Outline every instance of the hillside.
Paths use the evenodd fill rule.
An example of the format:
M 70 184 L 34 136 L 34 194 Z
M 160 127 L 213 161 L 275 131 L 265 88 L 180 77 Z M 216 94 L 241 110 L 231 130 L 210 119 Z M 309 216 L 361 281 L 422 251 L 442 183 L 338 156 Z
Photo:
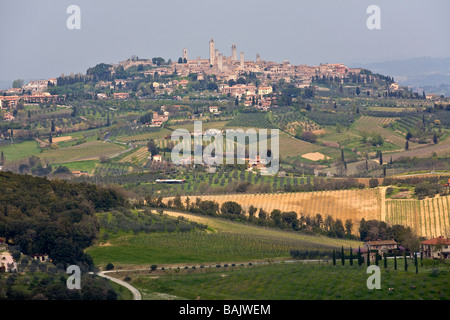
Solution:
M 182 217 L 197 223 L 207 225 L 208 229 L 189 232 L 183 232 L 165 231 L 145 233 L 117 232 L 111 232 L 101 229 L 102 234 L 108 233 L 107 237 L 100 237 L 93 246 L 89 247 L 86 252 L 92 256 L 97 266 L 104 266 L 109 262 L 122 267 L 129 267 L 146 266 L 151 263 L 162 265 L 171 265 L 184 266 L 190 263 L 230 263 L 242 261 L 252 261 L 290 257 L 290 250 L 308 250 L 317 253 L 322 252 L 330 258 L 332 249 L 338 249 L 342 246 L 356 248 L 362 245 L 362 242 L 340 239 L 333 239 L 322 236 L 311 235 L 225 220 L 218 217 L 201 216 L 167 210 L 163 211 L 167 216 L 175 218 Z
M 250 206 L 270 212 L 275 209 L 285 212 L 293 211 L 302 216 L 314 216 L 320 213 L 324 218 L 328 215 L 335 219 L 347 220 L 352 219 L 354 226 L 352 232 L 357 235 L 361 219 L 384 221 L 390 225 L 397 224 L 412 228 L 418 235 L 428 238 L 442 235 L 450 236 L 450 212 L 450 196 L 443 196 L 421 200 L 407 199 L 385 199 L 386 186 L 373 189 L 329 191 L 271 194 L 251 194 L 215 195 L 197 196 L 203 201 L 210 200 L 216 202 L 220 205 L 228 201 L 238 202 L 247 213 Z M 186 197 L 181 197 L 182 202 L 186 202 Z M 167 201 L 174 198 L 166 198 Z
M 40 254 L 48 254 L 54 263 L 68 264 L 81 263 L 89 267 L 93 266 L 91 258 L 84 253 L 83 249 L 89 246 L 98 234 L 98 223 L 94 214 L 98 211 L 108 210 L 125 205 L 126 201 L 116 190 L 98 187 L 94 185 L 74 183 L 58 180 L 53 180 L 25 175 L 19 175 L 7 172 L 0 172 L 0 184 L 2 188 L 0 195 L 0 236 L 8 244 L 13 247 L 17 246 L 18 250 L 27 255 Z

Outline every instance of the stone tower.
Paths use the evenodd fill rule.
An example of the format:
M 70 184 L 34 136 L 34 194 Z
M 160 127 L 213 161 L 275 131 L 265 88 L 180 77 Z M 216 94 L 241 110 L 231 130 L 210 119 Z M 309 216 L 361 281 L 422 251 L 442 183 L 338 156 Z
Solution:
M 223 72 L 223 57 L 221 53 L 218 54 L 218 60 L 217 58 L 218 64 L 218 68 L 219 72 Z
M 232 57 L 232 61 L 237 61 L 237 49 L 235 44 L 233 44 L 231 48 L 232 52 L 231 59 Z
M 209 53 L 210 59 L 209 57 L 210 63 L 211 65 L 215 65 L 215 44 L 213 39 L 211 39 L 209 45 Z
M 260 55 L 258 52 L 256 56 L 256 61 L 257 63 L 260 62 Z
M 244 52 L 241 51 L 240 54 L 240 70 L 243 71 L 244 69 Z
M 185 48 L 184 47 L 182 54 L 183 61 L 185 58 L 187 62 L 188 58 L 188 50 Z

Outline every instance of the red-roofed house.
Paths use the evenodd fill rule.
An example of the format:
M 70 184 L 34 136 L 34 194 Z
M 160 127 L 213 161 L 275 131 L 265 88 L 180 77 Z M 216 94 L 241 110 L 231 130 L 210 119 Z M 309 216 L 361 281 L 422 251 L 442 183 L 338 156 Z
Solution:
M 128 99 L 129 97 L 129 93 L 113 93 L 114 100 L 115 99 Z
M 423 253 L 423 257 L 427 258 L 446 259 L 450 259 L 450 239 L 442 236 L 436 238 L 428 239 L 421 242 L 421 252 Z

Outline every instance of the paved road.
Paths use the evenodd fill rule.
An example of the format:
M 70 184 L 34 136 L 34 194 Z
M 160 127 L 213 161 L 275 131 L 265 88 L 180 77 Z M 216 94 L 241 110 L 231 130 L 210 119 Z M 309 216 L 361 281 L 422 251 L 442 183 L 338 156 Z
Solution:
M 103 271 L 96 274 L 99 276 L 105 278 L 116 283 L 125 287 L 132 292 L 133 296 L 133 300 L 142 300 L 141 294 L 140 293 L 136 288 L 132 286 L 128 283 L 119 279 L 112 277 L 106 275 L 106 273 L 117 272 L 115 271 Z

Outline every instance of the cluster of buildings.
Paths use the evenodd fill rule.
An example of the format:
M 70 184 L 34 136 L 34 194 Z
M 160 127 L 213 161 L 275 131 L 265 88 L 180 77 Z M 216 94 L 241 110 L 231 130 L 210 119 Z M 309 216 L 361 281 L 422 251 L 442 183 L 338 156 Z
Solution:
M 176 72 L 179 76 L 187 76 L 192 73 L 207 75 L 214 74 L 219 81 L 237 80 L 240 74 L 253 72 L 258 74 L 257 76 L 261 83 L 266 83 L 269 81 L 277 81 L 283 78 L 287 83 L 292 81 L 301 86 L 309 86 L 313 77 L 317 75 L 341 79 L 351 74 L 359 74 L 362 69 L 358 68 L 349 68 L 342 64 L 322 64 L 318 66 L 296 65 L 292 65 L 287 59 L 281 63 L 262 60 L 258 53 L 255 60 L 245 60 L 244 52 L 240 51 L 238 56 L 236 44 L 232 44 L 231 51 L 229 56 L 223 54 L 216 48 L 214 40 L 212 38 L 209 43 L 209 59 L 202 59 L 200 56 L 195 59 L 188 59 L 188 49 L 183 49 L 182 54 L 184 63 L 173 63 L 171 68 L 165 67 L 151 70 L 152 73 L 158 72 L 160 74 Z
M 6 90 L 4 90 L 0 96 L 0 110 L 5 109 L 10 110 L 15 109 L 19 101 L 23 101 L 25 103 L 59 103 L 65 100 L 65 95 L 53 95 L 46 91 L 49 85 L 56 85 L 57 80 L 55 77 L 47 80 L 40 80 L 32 81 L 20 88 L 13 88 Z M 3 113 L 3 120 L 7 121 L 11 121 L 15 119 L 12 112 L 8 111 Z
M 7 107 L 12 108 L 16 107 L 17 103 L 21 100 L 26 103 L 58 103 L 64 101 L 65 97 L 60 95 L 52 95 L 47 92 L 40 93 L 29 95 L 18 95 L 0 96 L 0 109 L 7 108 Z
M 115 73 L 117 66 L 125 69 L 135 66 L 149 66 L 153 68 L 143 68 L 143 75 L 151 75 L 156 78 L 151 85 L 156 95 L 171 94 L 178 88 L 186 87 L 190 80 L 185 79 L 179 80 L 168 79 L 159 81 L 157 76 L 171 75 L 175 74 L 179 77 L 187 77 L 195 73 L 197 80 L 202 80 L 212 75 L 217 81 L 219 94 L 231 96 L 243 100 L 245 106 L 252 106 L 265 110 L 278 103 L 271 84 L 282 80 L 301 88 L 309 87 L 313 83 L 313 79 L 325 77 L 344 82 L 344 78 L 361 73 L 362 69 L 356 68 L 350 68 L 341 63 L 329 64 L 320 64 L 319 66 L 293 65 L 287 60 L 280 63 L 262 60 L 258 53 L 255 60 L 245 60 L 244 51 L 238 52 L 236 45 L 232 43 L 229 55 L 224 54 L 217 49 L 214 39 L 209 40 L 209 57 L 205 59 L 200 57 L 189 59 L 188 54 L 188 49 L 184 48 L 182 52 L 182 58 L 176 62 L 160 65 L 151 60 L 128 59 L 112 67 L 111 73 Z M 57 78 L 33 81 L 21 87 L 7 90 L 0 98 L 0 108 L 9 107 L 14 108 L 19 100 L 29 103 L 57 103 L 64 100 L 65 96 L 52 95 L 46 92 L 49 86 L 57 85 Z M 99 81 L 94 87 L 101 89 L 107 88 L 115 91 L 110 97 L 105 93 L 96 93 L 98 99 L 106 99 L 111 98 L 121 100 L 129 99 L 129 92 L 124 92 L 135 78 L 117 79 L 109 81 Z M 250 85 L 235 82 L 245 74 L 256 77 L 258 85 Z M 155 121 L 156 125 L 165 120 L 161 117 L 157 117 Z M 398 85 L 394 83 L 391 90 L 396 90 Z M 12 120 L 11 116 L 7 115 L 8 120 Z M 371 76 L 366 75 L 364 79 Z
M 236 45 L 232 43 L 230 55 L 224 54 L 217 49 L 215 43 L 212 38 L 209 43 L 209 57 L 205 59 L 200 57 L 189 59 L 188 54 L 188 49 L 182 48 L 182 58 L 169 64 L 159 65 L 155 64 L 150 60 L 129 60 L 121 62 L 114 67 L 120 67 L 128 68 L 133 66 L 146 65 L 152 66 L 151 69 L 143 71 L 143 75 L 149 75 L 153 77 L 175 74 L 179 77 L 187 77 L 192 74 L 197 74 L 197 80 L 202 80 L 209 76 L 214 76 L 218 83 L 223 83 L 219 87 L 219 93 L 238 97 L 249 96 L 251 101 L 253 96 L 259 96 L 261 104 L 259 107 L 268 107 L 274 103 L 271 99 L 262 98 L 271 94 L 274 88 L 269 84 L 282 80 L 288 83 L 292 83 L 297 87 L 302 88 L 310 86 L 315 77 L 325 77 L 344 82 L 344 78 L 353 75 L 359 75 L 362 69 L 358 68 L 350 68 L 341 63 L 333 64 L 322 64 L 318 66 L 298 65 L 293 65 L 287 60 L 280 63 L 262 60 L 258 53 L 255 60 L 245 60 L 244 51 L 238 52 Z M 190 81 L 183 78 L 183 80 L 154 81 L 152 84 L 155 94 L 172 94 L 174 90 L 180 86 L 185 87 Z M 236 81 L 244 74 L 254 73 L 260 84 L 258 87 L 239 84 L 227 85 L 230 80 Z M 98 82 L 97 87 L 105 87 L 117 90 L 125 87 L 130 79 Z
M 450 259 L 450 239 L 442 236 L 438 236 L 440 237 L 428 239 L 420 242 L 420 252 L 424 258 L 441 259 Z M 397 242 L 393 240 L 378 240 L 376 241 L 367 241 L 364 245 L 362 252 L 370 252 L 370 256 L 373 261 L 377 253 L 381 256 L 388 254 L 396 253 L 400 248 Z

